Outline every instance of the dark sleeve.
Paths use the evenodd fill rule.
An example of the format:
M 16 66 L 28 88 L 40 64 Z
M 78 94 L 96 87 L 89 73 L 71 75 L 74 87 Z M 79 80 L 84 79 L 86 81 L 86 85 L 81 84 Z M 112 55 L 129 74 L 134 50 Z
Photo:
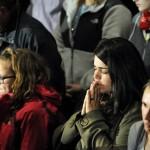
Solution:
M 78 112 L 74 114 L 67 120 L 65 124 L 61 125 L 55 129 L 55 131 L 53 135 L 53 148 L 59 150 L 69 150 L 74 149 L 75 146 L 78 140 L 78 136 L 79 136 L 75 123 L 77 119 L 78 121 L 78 116 L 80 116 L 80 112 Z
M 20 30 L 17 43 L 17 47 L 24 48 L 28 48 L 34 51 L 42 56 L 46 61 L 51 71 L 51 83 L 55 88 L 58 91 L 62 93 L 65 91 L 63 91 L 65 88 L 65 81 L 64 72 L 61 66 L 62 60 L 60 54 L 58 53 L 57 46 L 55 40 L 51 34 L 43 27 L 43 28 L 41 27 L 36 29 L 36 26 L 34 30 L 33 30 L 30 28 L 24 28 Z
M 110 132 L 108 124 L 107 124 L 105 119 L 102 114 L 101 111 L 97 110 L 93 111 L 88 113 L 82 118 L 76 122 L 77 129 L 81 137 L 82 141 L 82 148 L 86 150 L 91 149 L 97 149 L 110 150 L 112 146 L 112 141 L 109 137 Z
M 46 59 L 51 70 L 52 84 L 59 92 L 64 93 L 65 87 L 65 79 L 64 72 L 61 65 L 62 65 L 62 60 L 57 48 L 57 46 L 55 40 L 51 34 L 47 31 L 46 30 L 44 35 L 44 31 L 40 30 L 38 30 L 36 35 L 38 47 L 38 53 Z

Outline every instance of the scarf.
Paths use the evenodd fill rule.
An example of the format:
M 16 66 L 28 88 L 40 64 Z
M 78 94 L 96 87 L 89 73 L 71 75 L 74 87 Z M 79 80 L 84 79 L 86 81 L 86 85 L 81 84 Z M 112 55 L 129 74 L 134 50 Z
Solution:
M 143 11 L 141 17 L 140 18 L 139 27 L 143 30 L 149 30 L 150 28 L 150 12 L 148 11 Z

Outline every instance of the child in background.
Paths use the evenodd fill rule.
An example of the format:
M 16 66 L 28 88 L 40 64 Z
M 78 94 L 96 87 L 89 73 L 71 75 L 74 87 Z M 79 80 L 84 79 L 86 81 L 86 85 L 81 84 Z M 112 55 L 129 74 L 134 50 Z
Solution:
M 54 129 L 63 119 L 62 114 L 58 111 L 58 107 L 61 101 L 61 96 L 52 87 L 48 87 L 47 84 L 50 79 L 50 72 L 47 66 L 42 58 L 33 52 L 27 49 L 18 49 L 14 50 L 10 48 L 6 48 L 0 56 L 0 150 L 10 150 L 14 149 L 23 150 L 46 150 L 51 147 L 50 139 Z

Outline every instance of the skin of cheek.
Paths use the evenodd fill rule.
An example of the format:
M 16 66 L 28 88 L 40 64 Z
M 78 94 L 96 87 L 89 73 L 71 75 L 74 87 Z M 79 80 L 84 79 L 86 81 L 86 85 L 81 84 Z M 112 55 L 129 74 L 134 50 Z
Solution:
M 11 92 L 11 89 L 10 85 L 6 84 L 5 85 L 1 85 L 0 88 L 0 94 L 7 94 L 7 93 Z
M 140 12 L 141 10 L 141 12 L 146 10 L 150 10 L 150 1 L 148 0 L 137 0 L 139 1 L 136 0 L 134 1 L 139 10 Z
M 150 133 L 150 101 L 149 103 L 150 95 L 150 88 L 149 87 L 145 89 L 144 94 L 142 100 L 143 103 L 141 107 L 143 121 L 144 123 L 144 128 L 147 133 Z
M 106 93 L 111 91 L 111 79 L 109 73 L 103 73 L 101 69 L 104 68 L 108 68 L 108 66 L 100 59 L 95 55 L 94 60 L 94 64 L 95 68 L 94 75 L 93 77 L 95 82 L 97 82 L 98 86 L 99 86 L 100 90 L 102 93 Z
M 103 93 L 107 93 L 111 92 L 111 80 L 109 76 L 105 78 L 102 78 L 100 85 L 101 92 Z

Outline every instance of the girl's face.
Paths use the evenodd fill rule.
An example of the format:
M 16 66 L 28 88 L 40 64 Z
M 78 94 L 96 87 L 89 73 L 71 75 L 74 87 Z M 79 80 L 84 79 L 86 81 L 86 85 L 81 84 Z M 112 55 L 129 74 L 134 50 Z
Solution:
M 142 108 L 141 106 L 142 110 L 142 115 L 144 126 L 145 131 L 149 134 L 150 132 L 150 87 L 147 87 L 144 91 L 144 93 L 142 99 Z
M 11 62 L 7 60 L 6 61 L 2 60 L 0 60 L 0 95 L 6 94 L 10 92 L 11 92 L 11 88 L 13 81 L 14 83 L 15 77 L 14 73 L 11 67 Z
M 139 11 L 143 11 L 148 10 L 150 11 L 150 0 L 134 0 L 135 3 L 139 10 Z
M 108 66 L 105 64 L 95 55 L 94 60 L 94 64 L 95 68 L 94 75 L 93 77 L 95 82 L 97 82 L 97 83 L 100 88 L 101 93 L 110 93 L 111 91 L 111 83 L 112 83 L 109 72 L 108 71 Z

